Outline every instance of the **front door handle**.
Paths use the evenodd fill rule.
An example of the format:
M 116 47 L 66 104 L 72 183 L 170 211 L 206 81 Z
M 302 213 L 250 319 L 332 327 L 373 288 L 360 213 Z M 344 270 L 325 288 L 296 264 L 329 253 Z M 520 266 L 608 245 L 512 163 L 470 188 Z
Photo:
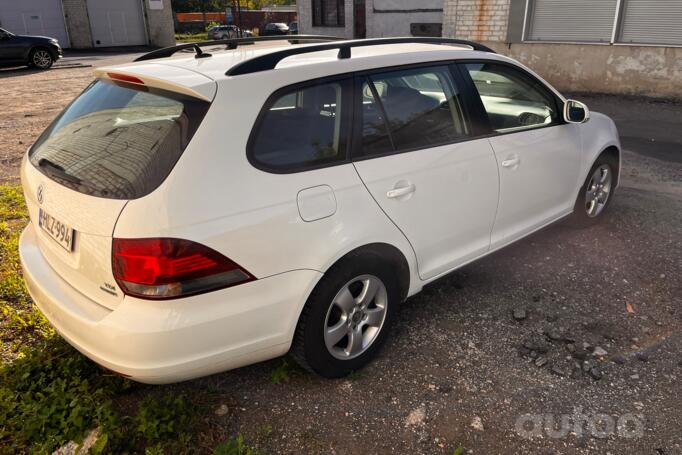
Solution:
M 517 166 L 520 162 L 520 158 L 517 156 L 511 156 L 504 160 L 501 164 L 502 167 L 509 168 Z
M 414 184 L 408 184 L 408 185 L 395 188 L 391 190 L 387 191 L 386 196 L 391 199 L 397 198 L 408 195 L 414 192 L 416 188 Z

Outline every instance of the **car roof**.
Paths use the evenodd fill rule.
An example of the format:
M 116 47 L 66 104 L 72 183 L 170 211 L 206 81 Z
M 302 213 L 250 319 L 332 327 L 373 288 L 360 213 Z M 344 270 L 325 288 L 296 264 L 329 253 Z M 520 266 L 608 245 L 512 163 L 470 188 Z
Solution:
M 351 58 L 342 60 L 347 71 L 335 71 L 339 61 L 337 50 L 317 51 L 287 57 L 278 64 L 276 71 L 280 69 L 313 65 L 319 66 L 327 64 L 330 68 L 330 75 L 412 63 L 470 58 L 507 59 L 497 54 L 476 51 L 460 46 L 451 46 L 436 44 L 411 43 L 407 44 L 390 44 L 353 48 Z M 247 60 L 290 48 L 291 45 L 282 44 L 270 45 L 265 46 L 259 45 L 243 45 L 234 50 L 227 50 L 224 45 L 208 46 L 203 48 L 204 52 L 210 53 L 212 57 L 197 59 L 194 52 L 180 52 L 171 57 L 151 60 L 147 62 L 136 62 L 113 67 L 115 69 L 124 69 L 152 63 L 159 66 L 164 65 L 184 68 L 217 81 L 228 78 L 225 73 L 234 66 Z M 300 44 L 296 47 L 316 46 L 314 44 Z
M 528 70 L 542 81 L 542 78 L 513 59 L 491 52 L 475 51 L 466 46 L 422 43 L 379 44 L 370 46 L 352 48 L 351 58 L 340 59 L 338 49 L 306 52 L 284 58 L 274 69 L 239 75 L 227 75 L 228 70 L 248 60 L 286 49 L 293 46 L 277 40 L 274 46 L 272 42 L 241 46 L 229 51 L 224 44 L 202 46 L 203 51 L 211 56 L 197 59 L 194 52 L 177 52 L 174 56 L 94 69 L 96 77 L 105 78 L 109 72 L 124 73 L 140 77 L 147 83 L 169 89 L 173 86 L 186 93 L 198 92 L 203 99 L 211 99 L 215 93 L 216 87 L 233 79 L 247 78 L 262 82 L 269 87 L 273 84 L 291 84 L 314 79 L 378 69 L 424 63 L 462 60 L 467 59 L 504 61 Z M 297 44 L 296 49 L 316 44 Z

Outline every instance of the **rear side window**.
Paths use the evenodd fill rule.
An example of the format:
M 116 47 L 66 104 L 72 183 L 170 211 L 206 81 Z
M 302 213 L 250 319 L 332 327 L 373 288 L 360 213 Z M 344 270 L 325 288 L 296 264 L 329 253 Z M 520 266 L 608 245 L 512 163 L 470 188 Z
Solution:
M 396 71 L 372 75 L 366 78 L 362 86 L 362 155 L 368 156 L 390 152 L 432 147 L 458 141 L 469 133 L 464 119 L 461 101 L 448 66 L 440 66 Z
M 286 91 L 276 94 L 263 111 L 253 133 L 249 150 L 250 159 L 260 168 L 276 172 L 290 172 L 323 166 L 346 159 L 347 104 L 343 101 L 348 89 L 346 80 L 316 84 Z
M 505 64 L 487 63 L 469 63 L 465 66 L 475 85 L 485 108 L 492 128 L 497 132 L 510 132 L 554 124 L 559 120 L 559 114 L 555 97 L 538 81 L 521 71 Z
M 49 178 L 82 193 L 110 199 L 134 199 L 147 195 L 165 180 L 187 146 L 210 106 L 208 102 L 175 93 L 141 86 L 99 80 L 93 83 L 63 111 L 40 137 L 29 153 L 30 162 Z

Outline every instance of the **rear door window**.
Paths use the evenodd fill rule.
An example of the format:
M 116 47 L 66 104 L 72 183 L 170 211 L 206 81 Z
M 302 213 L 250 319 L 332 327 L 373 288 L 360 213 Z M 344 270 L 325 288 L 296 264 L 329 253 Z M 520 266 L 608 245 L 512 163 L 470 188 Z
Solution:
M 147 195 L 164 181 L 182 154 L 208 110 L 210 103 L 176 93 L 143 86 L 99 80 L 92 84 L 63 111 L 40 137 L 29 152 L 29 159 L 36 168 L 53 180 L 82 193 L 110 199 L 134 199 Z
M 346 160 L 346 139 L 348 128 L 350 102 L 345 101 L 349 93 L 348 81 L 321 82 L 282 91 L 274 95 L 266 105 L 252 134 L 249 149 L 249 159 L 258 167 L 268 171 L 279 172 L 294 172 L 319 167 Z
M 448 67 L 444 66 L 410 69 L 371 75 L 365 78 L 361 86 L 362 110 L 362 134 L 361 155 L 368 156 L 395 151 L 401 151 L 432 147 L 458 141 L 468 135 L 468 128 L 465 122 L 459 93 Z

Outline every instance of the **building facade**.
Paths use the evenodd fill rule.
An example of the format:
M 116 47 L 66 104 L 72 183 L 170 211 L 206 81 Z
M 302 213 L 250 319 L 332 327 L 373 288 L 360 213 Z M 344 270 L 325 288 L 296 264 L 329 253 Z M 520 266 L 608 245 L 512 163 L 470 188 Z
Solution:
M 577 92 L 595 92 L 653 96 L 667 98 L 682 98 L 682 0 L 445 0 L 443 18 L 443 35 L 483 42 L 499 52 L 517 59 L 531 67 L 561 90 Z
M 682 98 L 682 0 L 299 0 L 299 29 L 304 33 L 331 35 L 352 38 L 395 36 L 442 36 L 479 41 L 530 66 L 561 90 L 576 92 L 582 91 Z
M 0 26 L 16 34 L 42 35 L 57 38 L 64 48 L 85 48 L 127 46 L 146 46 L 163 47 L 175 44 L 173 16 L 170 0 L 0 0 Z
M 298 16 L 300 33 L 330 35 L 348 38 L 362 38 L 398 36 L 442 36 L 443 0 L 298 0 Z

